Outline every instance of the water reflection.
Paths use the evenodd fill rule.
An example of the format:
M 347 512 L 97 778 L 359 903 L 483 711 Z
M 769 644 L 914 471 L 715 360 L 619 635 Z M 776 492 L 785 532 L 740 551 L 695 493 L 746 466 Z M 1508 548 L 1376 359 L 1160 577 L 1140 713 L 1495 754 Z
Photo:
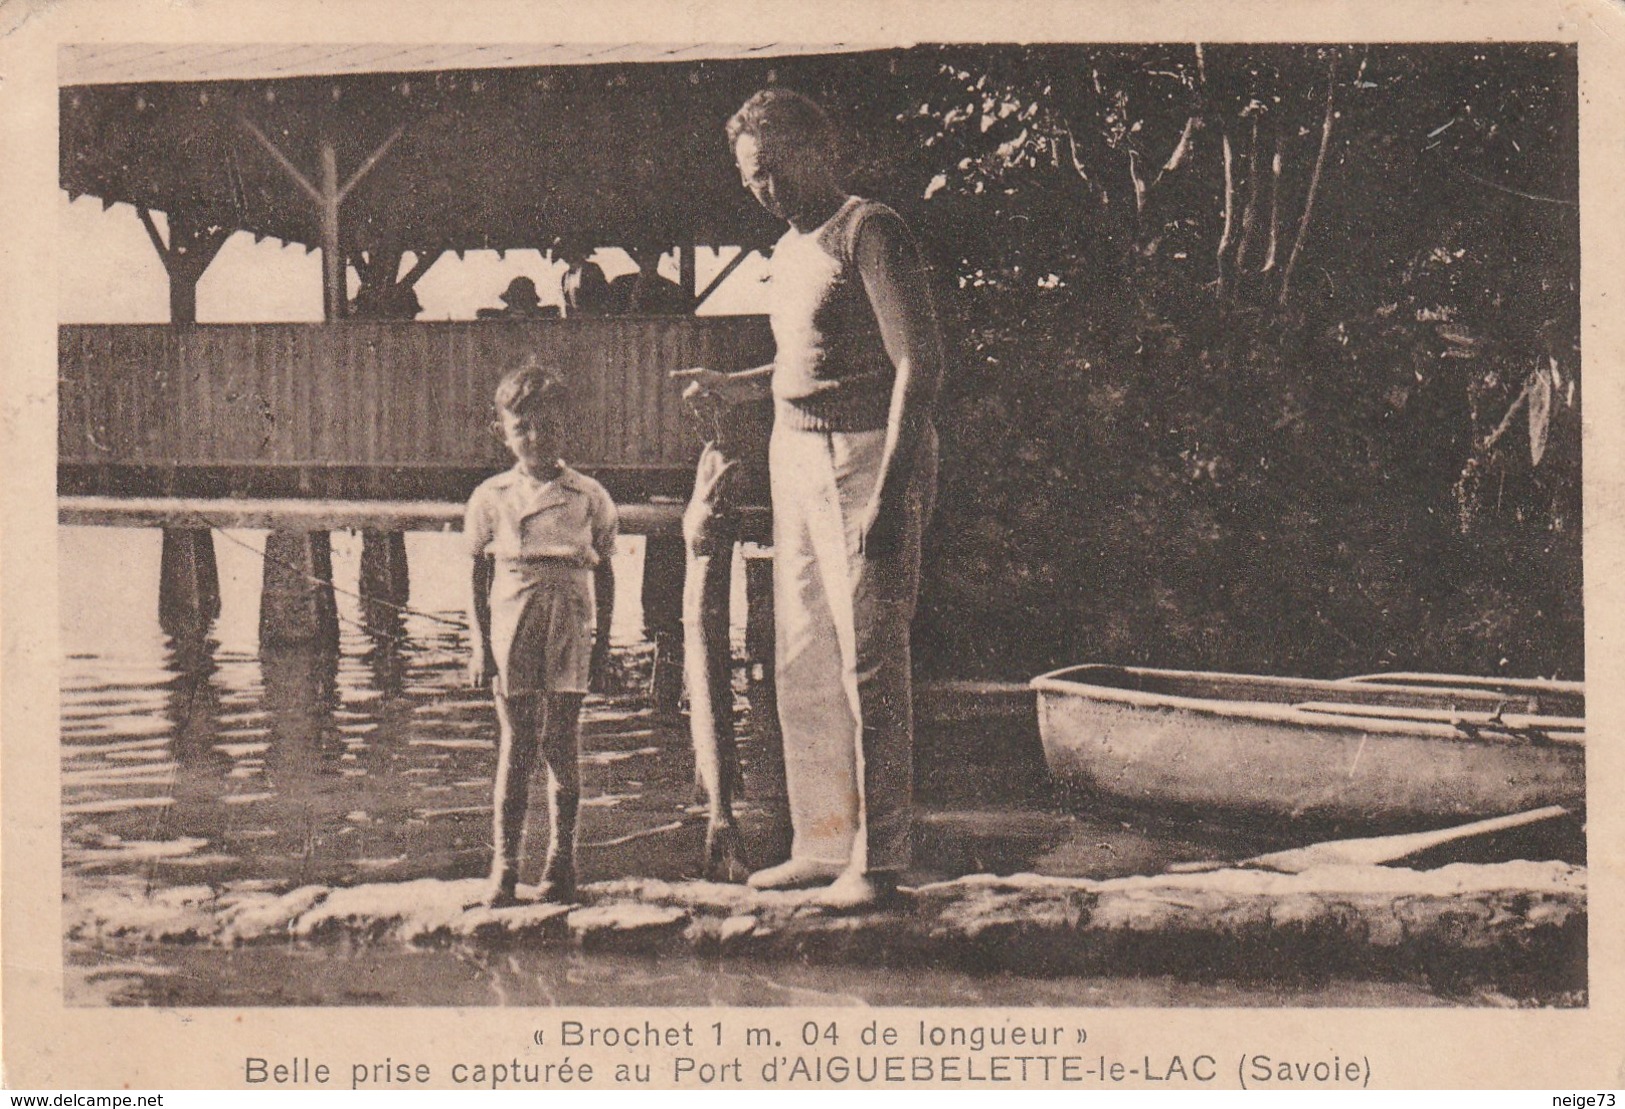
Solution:
M 160 811 L 153 839 L 163 841 L 171 832 L 197 843 L 199 851 L 165 856 L 171 866 L 179 860 L 202 867 L 224 865 L 229 860 L 224 851 L 226 829 L 216 815 L 221 778 L 230 773 L 231 761 L 215 747 L 221 731 L 221 688 L 216 684 L 218 640 L 189 636 L 171 640 L 166 662 L 176 676 L 169 682 L 167 715 L 171 725 L 170 751 L 174 762 L 169 805 Z
M 158 614 L 160 538 L 156 530 L 64 528 L 60 531 L 64 892 L 68 899 L 206 888 L 218 892 L 479 875 L 490 859 L 490 807 L 496 724 L 489 696 L 463 688 L 465 638 L 458 623 L 467 573 L 458 536 L 411 534 L 412 609 L 387 636 L 347 591 L 359 572 L 359 539 L 336 533 L 333 544 L 341 632 L 338 652 L 258 649 L 259 532 L 226 533 L 216 544 L 222 601 L 218 619 L 166 635 Z M 904 1004 L 963 997 L 967 1003 L 1029 1003 L 1061 992 L 1061 986 L 983 981 L 946 972 L 890 977 L 870 969 L 720 966 L 534 952 L 495 957 L 471 980 L 469 955 L 372 952 L 361 959 L 319 950 L 107 950 L 79 939 L 69 943 L 70 993 L 77 1003 L 242 1004 L 613 1004 L 832 1004 L 855 999 Z M 992 764 L 955 762 L 976 748 L 962 744 L 933 755 L 920 780 L 919 881 L 977 870 L 1105 874 L 1150 870 L 1170 857 L 1212 857 L 1215 840 L 1051 809 L 1040 781 Z M 697 877 L 704 829 L 684 725 L 655 722 L 635 694 L 589 700 L 584 717 L 580 869 L 584 883 L 631 874 L 668 878 Z M 766 854 L 783 830 L 782 800 L 774 796 L 775 749 L 745 728 L 741 753 L 748 781 L 739 812 L 748 850 Z M 619 598 L 612 640 L 624 673 L 648 671 L 636 596 Z M 640 576 L 635 543 L 627 541 L 617 585 L 634 590 Z M 521 880 L 535 882 L 540 859 L 529 859 Z M 546 815 L 532 811 L 532 844 Z M 742 671 L 736 706 L 748 708 Z
M 291 880 L 302 885 L 321 872 L 312 866 L 319 851 L 335 837 L 336 829 L 331 828 L 333 791 L 326 788 L 327 780 L 338 771 L 344 747 L 335 730 L 337 655 L 320 650 L 266 650 L 259 657 L 263 683 L 262 702 L 269 717 L 269 747 L 265 757 L 264 790 L 239 799 L 253 807 L 255 823 L 265 823 L 277 830 L 297 868 Z
M 399 695 L 404 689 L 406 661 L 403 651 L 404 621 L 395 613 L 391 621 L 392 629 L 388 636 L 376 637 L 363 655 L 368 672 L 372 689 L 385 696 Z
M 251 883 L 266 888 L 480 874 L 489 860 L 489 808 L 496 721 L 488 696 L 462 688 L 464 637 L 457 624 L 466 574 L 456 536 L 411 535 L 413 597 L 396 635 L 378 636 L 347 587 L 359 574 L 359 540 L 338 533 L 332 542 L 342 631 L 338 653 L 283 648 L 262 653 L 257 642 L 260 535 L 228 532 L 216 543 L 224 605 L 212 626 L 166 637 L 153 604 L 160 540 L 157 531 L 64 528 L 60 539 L 63 576 L 80 587 L 63 591 L 64 836 L 70 875 L 75 880 L 139 879 L 142 884 Z M 589 700 L 583 726 L 582 878 L 588 881 L 631 873 L 673 878 L 697 874 L 702 832 L 688 741 L 682 726 L 653 721 L 633 696 Z M 927 867 L 1017 869 L 1067 834 L 1053 819 L 1011 836 L 1009 815 L 990 823 L 970 817 L 943 828 L 926 821 L 920 842 Z M 739 808 L 748 848 L 767 856 L 783 832 L 782 800 L 773 786 L 778 752 L 746 730 L 741 743 L 748 788 Z M 623 671 L 637 674 L 649 651 L 640 636 L 641 613 L 634 603 L 618 604 L 615 639 Z M 968 776 L 936 769 L 922 779 L 927 803 L 938 781 L 997 780 L 985 767 Z M 635 585 L 640 576 L 633 547 L 617 579 Z M 739 710 L 748 707 L 741 673 Z

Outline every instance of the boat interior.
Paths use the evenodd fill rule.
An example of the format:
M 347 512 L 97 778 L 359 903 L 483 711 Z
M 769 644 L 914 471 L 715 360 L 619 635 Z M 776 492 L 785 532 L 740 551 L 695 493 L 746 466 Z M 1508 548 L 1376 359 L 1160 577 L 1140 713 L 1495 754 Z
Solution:
M 1217 701 L 1286 704 L 1307 712 L 1453 722 L 1464 719 L 1516 723 L 1548 730 L 1584 729 L 1585 700 L 1582 683 L 1419 674 L 1369 675 L 1344 679 L 1311 679 L 1204 672 L 1163 670 L 1091 664 L 1054 672 L 1045 679 L 1107 689 L 1118 689 L 1156 695 Z

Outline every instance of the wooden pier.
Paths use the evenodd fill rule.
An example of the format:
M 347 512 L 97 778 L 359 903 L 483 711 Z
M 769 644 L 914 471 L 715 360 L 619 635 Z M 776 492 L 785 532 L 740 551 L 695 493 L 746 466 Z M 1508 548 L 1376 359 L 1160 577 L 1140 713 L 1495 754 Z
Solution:
M 337 648 L 338 632 L 330 540 L 332 530 L 361 530 L 363 543 L 358 589 L 368 628 L 391 629 L 409 598 L 410 575 L 403 536 L 406 531 L 461 531 L 464 505 L 446 501 L 121 497 L 67 494 L 58 498 L 58 520 L 63 525 L 161 528 L 164 538 L 160 576 L 160 623 L 170 634 L 183 637 L 203 630 L 220 612 L 220 593 L 212 529 L 267 528 L 259 640 L 263 647 L 310 646 Z M 681 694 L 681 598 L 684 557 L 680 532 L 681 504 L 663 502 L 618 505 L 623 533 L 644 535 L 649 542 L 642 585 L 646 628 L 658 646 L 653 695 L 659 708 L 674 712 Z M 766 509 L 748 510 L 753 533 L 765 531 Z M 771 605 L 771 594 L 758 588 L 750 592 L 752 606 Z M 753 627 L 772 621 L 770 612 L 757 612 L 746 621 Z
M 478 482 L 511 463 L 491 429 L 493 388 L 505 371 L 530 361 L 561 373 L 571 463 L 601 480 L 619 502 L 623 531 L 648 537 L 643 588 L 646 629 L 657 646 L 656 700 L 673 711 L 680 695 L 681 601 L 684 554 L 679 523 L 703 432 L 666 374 L 695 364 L 733 371 L 769 360 L 773 341 L 763 317 L 628 316 L 540 320 L 431 323 L 348 320 L 329 324 L 63 326 L 59 338 L 59 518 L 63 523 L 162 528 L 165 535 L 160 606 L 163 626 L 174 635 L 205 627 L 219 612 L 219 587 L 209 528 L 268 528 L 261 644 L 337 646 L 329 532 L 338 528 L 364 532 L 360 592 L 370 625 L 387 627 L 410 596 L 404 531 L 460 529 L 464 502 Z
M 128 497 L 65 494 L 58 498 L 58 522 L 63 525 L 179 528 L 238 528 L 319 531 L 371 529 L 392 532 L 421 531 L 461 531 L 465 504 L 448 501 L 343 500 L 286 498 Z M 673 502 L 618 504 L 622 532 L 629 534 L 680 534 L 681 505 Z

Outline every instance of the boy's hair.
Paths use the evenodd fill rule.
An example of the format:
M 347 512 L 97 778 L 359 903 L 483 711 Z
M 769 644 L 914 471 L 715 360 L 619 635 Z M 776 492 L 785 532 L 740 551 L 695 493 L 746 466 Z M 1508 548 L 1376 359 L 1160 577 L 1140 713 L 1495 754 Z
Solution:
M 763 150 L 776 157 L 789 150 L 824 159 L 831 167 L 836 164 L 840 137 L 829 116 L 818 103 L 805 95 L 787 88 L 775 87 L 757 91 L 728 121 L 725 128 L 730 147 L 735 146 L 742 135 L 751 135 Z
M 558 403 L 563 391 L 561 376 L 557 371 L 531 361 L 506 373 L 498 384 L 494 396 L 494 407 L 498 413 L 506 411 L 517 415 Z

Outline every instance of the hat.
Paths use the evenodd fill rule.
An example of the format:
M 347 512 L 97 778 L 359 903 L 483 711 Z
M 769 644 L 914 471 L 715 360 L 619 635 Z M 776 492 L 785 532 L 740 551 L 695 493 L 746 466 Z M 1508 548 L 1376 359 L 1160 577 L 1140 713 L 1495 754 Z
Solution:
M 511 307 L 525 306 L 534 307 L 539 304 L 539 297 L 533 279 L 520 275 L 512 280 L 499 299 Z

